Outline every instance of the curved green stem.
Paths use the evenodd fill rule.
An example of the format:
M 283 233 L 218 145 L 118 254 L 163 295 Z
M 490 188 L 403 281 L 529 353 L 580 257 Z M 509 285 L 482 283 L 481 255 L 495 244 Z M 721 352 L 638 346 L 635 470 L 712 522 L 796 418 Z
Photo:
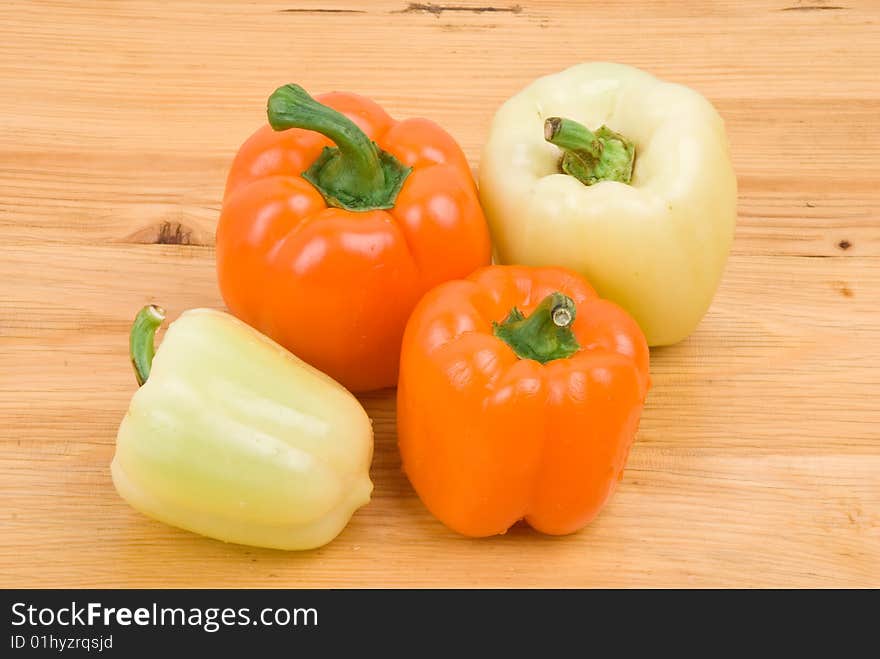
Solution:
M 578 351 L 580 347 L 571 329 L 576 316 L 576 308 L 572 299 L 560 292 L 554 292 L 543 299 L 531 314 L 526 318 L 515 306 L 510 312 L 507 318 L 500 323 L 493 323 L 493 334 L 508 344 L 521 359 L 532 359 L 541 363 L 569 357 Z
M 563 172 L 573 176 L 586 185 L 590 185 L 607 180 L 629 184 L 631 180 L 635 156 L 635 146 L 621 135 L 603 125 L 594 132 L 574 120 L 556 117 L 546 119 L 544 126 L 544 138 L 564 151 L 559 165 Z
M 600 157 L 604 148 L 596 135 L 585 126 L 575 121 L 552 116 L 546 120 L 544 126 L 544 136 L 546 140 L 565 150 L 585 151 L 596 158 Z
M 315 161 L 302 175 L 322 194 L 329 205 L 356 211 L 391 208 L 411 168 L 404 167 L 394 156 L 380 149 L 355 123 L 339 112 L 315 100 L 299 85 L 289 84 L 278 88 L 269 98 L 267 108 L 268 121 L 274 130 L 280 131 L 292 128 L 300 128 L 319 132 L 334 142 L 336 147 L 326 147 Z
M 165 319 L 165 310 L 155 305 L 147 305 L 140 310 L 135 319 L 130 334 L 130 356 L 138 384 L 142 386 L 148 378 L 151 370 L 151 366 L 155 352 L 154 341 L 155 333 Z

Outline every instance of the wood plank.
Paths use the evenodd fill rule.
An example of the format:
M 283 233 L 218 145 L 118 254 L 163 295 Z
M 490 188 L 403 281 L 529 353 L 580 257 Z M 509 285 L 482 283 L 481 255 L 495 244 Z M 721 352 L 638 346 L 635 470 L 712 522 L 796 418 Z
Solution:
M 871 0 L 640 1 L 631 4 L 517 1 L 429 3 L 317 1 L 305 2 L 10 2 L 0 7 L 0 498 L 0 586 L 880 586 L 880 188 L 880 88 L 878 84 L 880 7 Z M 503 537 L 478 542 L 454 535 L 428 514 L 403 476 L 396 447 L 394 393 L 389 390 L 361 396 L 376 428 L 375 496 L 337 540 L 320 550 L 294 554 L 227 545 L 168 527 L 133 512 L 114 492 L 108 471 L 115 433 L 135 386 L 127 359 L 127 333 L 133 313 L 145 302 L 162 302 L 172 318 L 191 306 L 223 307 L 214 276 L 213 236 L 227 168 L 237 146 L 262 122 L 265 94 L 282 82 L 297 81 L 312 90 L 348 89 L 374 97 L 396 116 L 430 116 L 458 137 L 474 169 L 495 107 L 535 77 L 585 59 L 621 60 L 696 88 L 713 101 L 726 121 L 739 182 L 739 219 L 732 257 L 714 305 L 693 337 L 676 346 L 652 351 L 653 386 L 626 474 L 613 500 L 594 525 L 568 538 L 546 538 L 518 525 Z

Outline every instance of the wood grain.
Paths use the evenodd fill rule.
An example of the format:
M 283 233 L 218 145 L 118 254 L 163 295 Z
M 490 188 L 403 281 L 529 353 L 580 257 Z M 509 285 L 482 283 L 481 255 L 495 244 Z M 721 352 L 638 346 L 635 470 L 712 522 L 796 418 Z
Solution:
M 880 87 L 880 6 L 871 0 L 636 2 L 539 2 L 535 0 L 417 3 L 393 0 L 364 3 L 317 0 L 313 2 L 6 2 L 0 8 L 0 510 L 0 586 L 871 586 L 880 587 Z M 611 503 L 595 523 L 575 536 L 548 539 L 519 526 L 498 539 L 474 541 L 451 534 L 427 513 L 402 475 L 396 450 L 393 391 L 361 397 L 376 426 L 375 496 L 338 539 L 322 550 L 293 554 L 226 545 L 165 526 L 138 515 L 115 495 L 108 471 L 116 429 L 135 385 L 127 363 L 126 334 L 134 312 L 147 301 L 161 301 L 173 316 L 192 306 L 222 306 L 214 278 L 213 235 L 227 165 L 238 146 L 262 121 L 265 94 L 281 82 L 296 81 L 316 92 L 345 89 L 371 95 L 398 117 L 429 115 L 456 135 L 475 168 L 492 113 L 504 99 L 538 76 L 590 58 L 622 61 L 696 88 L 714 102 L 726 120 L 740 185 L 739 222 L 733 252 L 716 302 L 696 333 L 680 345 L 651 352 L 654 384 L 625 478 Z

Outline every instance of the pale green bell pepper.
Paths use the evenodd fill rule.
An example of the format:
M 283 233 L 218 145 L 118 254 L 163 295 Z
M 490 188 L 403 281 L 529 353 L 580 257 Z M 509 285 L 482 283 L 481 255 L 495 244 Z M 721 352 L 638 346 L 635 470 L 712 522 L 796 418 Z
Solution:
M 154 358 L 153 336 L 165 313 L 151 305 L 140 312 L 131 333 L 131 352 L 138 380 L 144 384 L 135 394 L 120 427 L 111 469 L 116 490 L 132 507 L 163 522 L 224 541 L 280 549 L 310 549 L 328 543 L 345 527 L 355 510 L 368 502 L 372 488 L 369 473 L 373 444 L 371 422 L 359 402 L 340 385 L 234 317 L 216 310 L 196 309 L 183 313 L 168 329 Z

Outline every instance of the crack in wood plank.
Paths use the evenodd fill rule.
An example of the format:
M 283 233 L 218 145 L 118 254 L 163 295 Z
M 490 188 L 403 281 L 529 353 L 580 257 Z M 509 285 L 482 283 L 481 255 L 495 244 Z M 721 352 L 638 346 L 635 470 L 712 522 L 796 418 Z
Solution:
M 487 13 L 503 13 L 518 14 L 522 12 L 522 7 L 519 5 L 514 5 L 507 7 L 485 6 L 472 7 L 457 5 L 442 5 L 431 3 L 409 3 L 406 8 L 391 13 L 407 14 L 412 13 L 429 13 L 438 17 L 445 12 L 461 12 L 478 14 Z
M 188 246 L 205 246 L 206 242 L 200 234 L 196 234 L 192 228 L 181 222 L 168 220 L 147 227 L 127 237 L 123 242 L 136 244 L 181 245 Z
M 819 5 L 810 5 L 800 6 L 796 6 L 786 7 L 779 10 L 780 11 L 812 11 L 835 10 L 844 10 L 848 8 L 841 6 Z

